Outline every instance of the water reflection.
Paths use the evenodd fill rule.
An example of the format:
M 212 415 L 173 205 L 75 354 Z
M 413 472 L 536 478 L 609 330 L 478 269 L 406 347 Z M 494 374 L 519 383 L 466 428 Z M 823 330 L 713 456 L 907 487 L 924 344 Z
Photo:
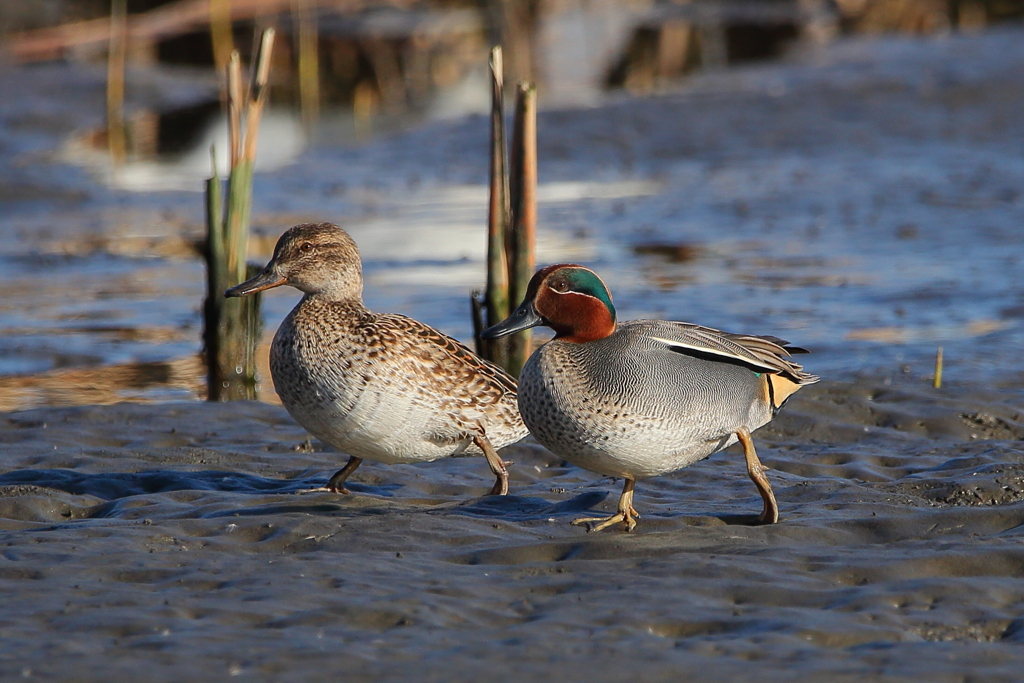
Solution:
M 215 150 L 215 157 L 220 177 L 226 177 L 228 170 L 228 134 L 226 121 L 217 102 L 216 108 L 185 108 L 190 112 L 195 112 L 195 118 L 188 121 L 189 126 L 167 141 L 164 146 L 132 148 L 130 157 L 122 163 L 112 163 L 103 136 L 92 133 L 73 138 L 64 149 L 64 159 L 87 166 L 109 187 L 137 192 L 177 191 L 196 192 L 202 191 L 204 178 L 210 177 L 212 170 L 211 150 Z M 270 109 L 264 113 L 261 123 L 260 143 L 257 154 L 257 164 L 261 172 L 273 172 L 295 162 L 307 145 L 307 136 L 300 117 L 290 110 Z M 164 123 L 165 117 L 177 118 L 182 112 L 175 110 L 157 118 L 157 127 L 162 128 L 171 124 Z
M 146 402 L 191 399 L 205 395 L 205 367 L 201 358 L 196 355 L 170 361 L 68 369 L 27 376 L 0 376 L 0 411 L 22 410 L 42 406 L 68 406 L 117 403 L 125 401 Z

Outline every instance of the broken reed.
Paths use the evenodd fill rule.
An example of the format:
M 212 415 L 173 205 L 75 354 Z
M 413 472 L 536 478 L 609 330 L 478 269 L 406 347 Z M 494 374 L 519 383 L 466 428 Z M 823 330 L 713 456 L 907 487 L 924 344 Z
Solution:
M 502 49 L 496 46 L 491 51 L 492 99 L 490 150 L 490 194 L 488 220 L 487 285 L 483 298 L 475 291 L 471 298 L 476 348 L 483 357 L 503 367 L 517 378 L 530 353 L 532 336 L 529 330 L 498 340 L 482 340 L 479 335 L 484 327 L 484 315 L 486 311 L 486 326 L 491 326 L 505 319 L 523 299 L 535 266 L 536 184 L 537 180 L 536 151 L 536 90 L 533 85 L 525 82 L 519 84 L 513 129 L 511 164 L 509 168 L 504 117 Z
M 228 66 L 228 110 L 230 167 L 226 199 L 222 197 L 222 186 L 214 158 L 212 176 L 206 184 L 207 247 L 206 251 L 208 288 L 204 309 L 204 341 L 208 375 L 208 401 L 256 400 L 256 379 L 255 356 L 261 334 L 260 295 L 228 299 L 224 298 L 224 291 L 246 280 L 251 274 L 246 263 L 252 194 L 252 184 L 259 125 L 267 97 L 270 63 L 275 31 L 267 28 L 263 33 L 255 59 L 248 95 L 243 103 L 240 59 L 236 50 L 231 53 Z
M 111 6 L 106 103 L 108 146 L 113 164 L 120 165 L 125 161 L 127 150 L 123 103 L 124 103 L 127 42 L 127 0 L 111 0 Z
M 209 8 L 211 41 L 215 68 L 219 70 L 228 68 L 230 57 L 234 49 L 233 45 L 231 4 L 232 0 L 210 0 Z
M 307 130 L 311 129 L 319 117 L 320 102 L 318 48 L 318 25 L 316 7 L 312 5 L 311 0 L 292 0 L 292 14 L 297 20 L 298 74 L 300 105 L 303 123 Z

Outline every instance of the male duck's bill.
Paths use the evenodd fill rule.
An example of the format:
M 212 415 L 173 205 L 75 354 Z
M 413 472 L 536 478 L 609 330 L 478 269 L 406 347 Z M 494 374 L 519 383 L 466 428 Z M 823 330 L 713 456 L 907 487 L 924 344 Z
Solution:
M 491 340 L 503 337 L 535 327 L 548 324 L 537 312 L 532 300 L 528 299 L 521 304 L 510 316 L 503 321 L 481 332 L 481 338 Z

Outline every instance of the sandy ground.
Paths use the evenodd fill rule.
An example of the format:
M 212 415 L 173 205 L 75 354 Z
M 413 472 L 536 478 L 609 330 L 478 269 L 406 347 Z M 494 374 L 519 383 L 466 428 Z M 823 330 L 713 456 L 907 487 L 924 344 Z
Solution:
M 368 463 L 354 476 L 351 496 L 297 493 L 322 482 L 344 458 L 312 444 L 279 407 L 260 404 L 171 404 L 42 409 L 5 414 L 0 422 L 0 456 L 7 471 L 0 478 L 0 581 L 5 599 L 0 621 L 0 676 L 64 680 L 221 680 L 237 674 L 252 680 L 556 680 L 745 680 L 1019 681 L 1023 632 L 1024 427 L 1009 395 L 862 380 L 854 383 L 828 382 L 803 390 L 774 424 L 755 435 L 781 505 L 782 523 L 769 527 L 747 526 L 761 503 L 734 448 L 681 472 L 639 484 L 636 504 L 644 518 L 635 533 L 588 533 L 567 523 L 585 511 L 612 511 L 619 485 L 569 466 L 529 441 L 504 451 L 515 461 L 508 498 L 480 497 L 490 484 L 488 470 L 478 458 L 391 467 Z

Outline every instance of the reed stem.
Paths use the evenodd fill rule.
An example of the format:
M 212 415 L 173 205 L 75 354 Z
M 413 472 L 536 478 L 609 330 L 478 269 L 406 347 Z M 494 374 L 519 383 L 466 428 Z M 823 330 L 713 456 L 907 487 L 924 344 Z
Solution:
M 240 60 L 237 51 L 231 54 L 228 64 L 228 119 L 231 168 L 227 184 L 227 198 L 223 201 L 221 183 L 214 158 L 212 176 L 206 183 L 208 292 L 204 312 L 206 317 L 204 335 L 208 368 L 208 400 L 256 400 L 256 350 L 261 334 L 260 295 L 225 300 L 222 293 L 259 271 L 246 264 L 252 199 L 252 187 L 259 125 L 265 104 L 274 36 L 274 29 L 267 29 L 263 33 L 253 66 L 253 74 L 247 98 L 243 103 Z
M 939 346 L 937 349 L 935 364 L 935 369 L 933 385 L 934 389 L 940 389 L 942 383 L 943 365 L 944 361 L 943 354 L 943 347 Z
M 509 222 L 509 195 L 508 191 L 506 137 L 504 117 L 502 50 L 499 45 L 491 50 L 490 67 L 492 82 L 492 102 L 490 138 L 490 198 L 488 216 L 487 281 L 485 295 L 488 327 L 506 319 L 509 313 L 509 280 L 506 250 L 506 234 Z M 506 339 L 486 341 L 482 346 L 485 358 L 503 367 L 507 367 L 509 343 Z
M 536 113 L 536 89 L 531 83 L 523 82 L 518 84 L 513 132 L 510 181 L 511 209 L 511 227 L 507 243 L 510 307 L 518 306 L 525 298 L 527 288 L 535 269 L 536 198 L 537 176 Z M 510 337 L 508 371 L 517 378 L 532 349 L 532 330 L 526 330 Z
M 127 0 L 111 0 L 110 34 L 108 55 L 107 96 L 106 106 L 108 143 L 112 161 L 117 166 L 125 161 L 127 148 L 123 107 L 125 90 L 125 74 L 127 43 Z
M 232 29 L 232 23 L 231 0 L 210 0 L 209 12 L 210 16 L 210 27 L 212 47 L 214 58 L 214 65 L 217 70 L 226 69 L 234 49 Z
M 229 169 L 233 169 L 238 166 L 240 156 L 241 144 L 240 136 L 241 130 L 243 98 L 240 56 L 237 50 L 233 50 L 228 58 L 227 75 L 227 98 L 229 141 Z
M 310 130 L 319 117 L 320 99 L 318 50 L 319 42 L 316 9 L 310 6 L 310 0 L 293 0 L 293 15 L 297 16 L 298 32 L 298 75 L 301 113 L 305 129 Z
M 492 98 L 490 150 L 490 193 L 488 217 L 487 286 L 482 300 L 475 291 L 471 296 L 475 342 L 479 354 L 503 367 L 517 378 L 532 350 L 532 334 L 529 330 L 496 340 L 482 340 L 479 335 L 483 326 L 482 308 L 486 308 L 486 325 L 492 326 L 508 317 L 514 307 L 523 301 L 535 267 L 536 198 L 537 178 L 536 108 L 536 89 L 530 82 L 521 82 L 517 88 L 511 158 L 508 157 L 504 117 L 502 49 L 496 45 L 491 51 Z
M 470 300 L 471 308 L 471 316 L 473 327 L 474 350 L 477 355 L 484 357 L 484 342 L 481 337 L 481 333 L 485 329 L 484 320 L 484 313 L 485 303 L 483 294 L 478 289 L 471 292 Z
M 221 342 L 220 323 L 223 317 L 223 307 L 229 300 L 217 295 L 224 290 L 228 281 L 226 263 L 224 256 L 222 191 L 214 148 L 211 147 L 212 176 L 206 180 L 205 192 L 207 234 L 205 256 L 207 267 L 207 294 L 204 304 L 204 329 L 203 333 L 204 349 L 207 365 L 208 400 L 219 400 L 223 382 L 220 371 Z

